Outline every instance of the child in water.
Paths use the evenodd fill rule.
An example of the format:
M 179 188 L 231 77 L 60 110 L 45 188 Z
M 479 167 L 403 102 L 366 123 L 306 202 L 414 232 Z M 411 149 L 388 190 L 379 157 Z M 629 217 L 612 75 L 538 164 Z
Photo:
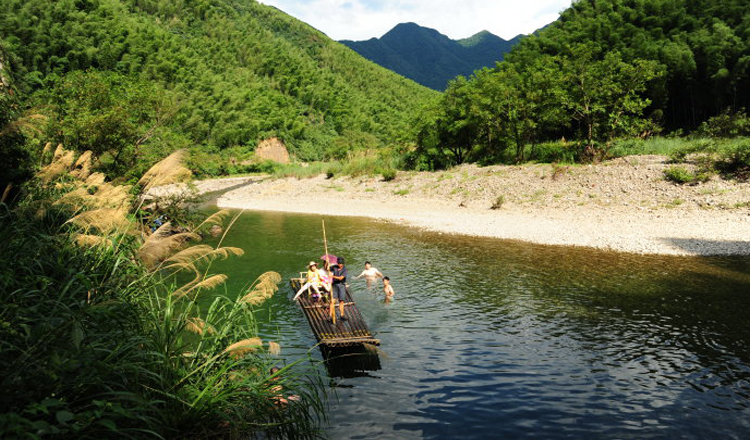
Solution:
M 390 283 L 390 279 L 388 276 L 384 276 L 386 277 L 383 277 L 383 285 L 385 296 L 385 300 L 386 302 L 390 302 L 395 294 L 395 292 L 393 288 Z

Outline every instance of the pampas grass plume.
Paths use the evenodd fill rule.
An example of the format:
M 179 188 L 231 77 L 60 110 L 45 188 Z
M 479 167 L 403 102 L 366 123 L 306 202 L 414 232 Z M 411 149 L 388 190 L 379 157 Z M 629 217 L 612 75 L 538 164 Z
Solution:
M 272 341 L 268 342 L 268 350 L 270 354 L 274 356 L 278 356 L 280 354 L 281 350 L 280 344 L 276 342 Z
M 182 149 L 176 151 L 161 161 L 157 163 L 148 170 L 139 181 L 138 184 L 142 185 L 144 193 L 149 189 L 156 186 L 160 186 L 187 180 L 192 176 L 190 170 L 184 167 L 183 163 L 188 154 L 187 150 Z
M 112 241 L 104 237 L 99 236 L 95 235 L 85 234 L 74 234 L 73 237 L 74 241 L 78 246 L 85 247 L 107 246 L 112 247 Z
M 102 208 L 84 212 L 67 221 L 88 230 L 95 229 L 103 234 L 108 234 L 116 231 L 125 232 L 131 228 L 132 224 L 127 217 L 128 211 L 123 208 Z
M 229 354 L 236 359 L 240 358 L 251 352 L 255 351 L 260 348 L 263 344 L 260 338 L 255 337 L 243 340 L 236 343 L 232 344 L 225 349 L 223 353 Z

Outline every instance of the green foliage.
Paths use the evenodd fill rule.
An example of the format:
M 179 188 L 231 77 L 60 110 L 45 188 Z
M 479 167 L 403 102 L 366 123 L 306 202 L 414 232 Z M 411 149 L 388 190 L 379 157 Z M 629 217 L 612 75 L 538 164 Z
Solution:
M 578 157 L 581 150 L 580 146 L 576 143 L 556 141 L 554 142 L 545 142 L 528 147 L 526 155 L 528 160 L 540 163 L 574 163 L 578 161 Z
M 610 151 L 610 157 L 621 157 L 631 155 L 657 155 L 668 156 L 675 162 L 681 162 L 689 155 L 694 153 L 715 151 L 718 141 L 704 138 L 680 138 L 655 136 L 647 138 L 623 138 L 614 140 Z
M 340 161 L 301 163 L 294 163 L 286 165 L 274 164 L 273 170 L 267 171 L 275 177 L 294 177 L 299 179 L 316 177 L 325 174 L 328 179 L 341 176 L 359 177 L 366 176 L 370 177 L 381 175 L 386 182 L 395 179 L 400 162 L 398 155 L 388 149 L 374 153 L 359 153 Z
M 12 77 L 4 47 L 0 41 L 0 155 L 3 159 L 4 163 L 0 170 L 0 191 L 4 191 L 8 184 L 17 185 L 30 177 L 32 167 L 31 156 L 26 148 L 24 148 L 26 140 L 24 135 L 17 125 L 22 115 L 21 107 L 15 94 L 12 84 Z
M 19 90 L 26 94 L 51 88 L 52 94 L 44 94 L 61 114 L 59 135 L 81 148 L 93 147 L 110 152 L 112 168 L 121 173 L 133 156 L 146 167 L 150 164 L 136 142 L 157 124 L 160 132 L 146 144 L 166 150 L 189 143 L 212 154 L 235 145 L 252 152 L 259 140 L 277 135 L 300 160 L 340 158 L 352 150 L 381 147 L 409 137 L 411 117 L 435 93 L 371 63 L 316 30 L 272 8 L 249 0 L 221 0 L 206 2 L 139 0 L 83 1 L 6 0 L 0 18 L 1 41 L 15 61 Z M 140 100 L 144 103 L 141 114 L 133 104 Z M 95 93 L 91 98 L 80 93 L 83 89 Z M 70 76 L 70 72 L 87 70 L 92 72 Z M 101 131 L 91 129 L 98 123 L 104 124 Z M 225 172 L 207 169 L 200 173 Z
M 736 112 L 732 112 L 728 109 L 718 115 L 710 118 L 699 126 L 696 134 L 700 136 L 710 137 L 729 138 L 741 136 L 750 136 L 750 119 L 743 109 Z
M 464 77 L 459 77 L 449 84 L 448 88 L 440 101 L 432 107 L 423 112 L 417 123 L 417 148 L 407 160 L 407 164 L 416 169 L 438 169 L 460 164 L 470 158 L 476 139 L 479 135 L 479 128 L 471 113 L 471 108 L 473 101 L 467 81 Z
M 634 65 L 638 59 L 656 62 L 666 73 L 648 84 L 644 96 L 651 101 L 648 111 L 649 115 L 670 130 L 681 128 L 691 130 L 701 122 L 729 107 L 734 111 L 747 107 L 750 100 L 750 39 L 746 38 L 750 30 L 750 22 L 746 18 L 750 10 L 750 3 L 740 0 L 652 0 L 580 0 L 562 13 L 559 19 L 534 36 L 524 39 L 506 57 L 507 62 L 522 65 L 545 55 L 558 55 L 576 46 L 587 45 L 596 54 L 618 53 L 623 62 Z
M 595 148 L 595 141 L 606 142 L 607 146 L 600 153 L 600 158 L 607 154 L 609 144 L 615 137 L 632 135 L 650 129 L 648 122 L 641 117 L 645 108 L 652 102 L 641 95 L 649 82 L 663 74 L 660 70 L 656 62 L 637 59 L 631 63 L 623 61 L 621 55 L 614 51 L 607 52 L 602 58 L 591 46 L 582 45 L 571 48 L 570 53 L 560 59 L 561 70 L 560 74 L 567 86 L 561 100 L 563 107 L 570 111 L 573 121 L 577 122 L 583 132 L 579 135 L 588 142 L 586 147 L 593 152 Z
M 563 127 L 579 127 L 578 136 L 585 140 L 584 149 L 575 154 L 576 159 L 602 158 L 607 154 L 612 140 L 616 137 L 634 134 L 654 127 L 641 116 L 650 101 L 642 96 L 648 82 L 662 74 L 655 62 L 640 60 L 630 63 L 625 63 L 615 51 L 601 56 L 588 47 L 582 45 L 556 56 L 541 56 L 524 65 L 503 62 L 497 69 L 478 71 L 470 81 L 460 78 L 451 83 L 444 97 L 422 121 L 418 134 L 418 154 L 429 156 L 433 150 L 444 157 L 437 167 L 456 164 L 480 158 L 485 163 L 504 161 L 508 158 L 506 151 L 510 149 L 513 162 L 522 162 L 526 160 L 527 145 L 552 140 Z
M 735 143 L 730 145 L 719 152 L 719 159 L 715 165 L 716 169 L 721 173 L 743 180 L 748 180 L 750 177 L 750 139 L 745 138 Z
M 25 197 L 14 211 L 0 203 L 0 237 L 5 245 L 0 250 L 0 405 L 0 434 L 3 438 L 40 437 L 91 438 L 246 437 L 263 430 L 271 437 L 316 437 L 316 414 L 323 414 L 315 388 L 307 385 L 288 368 L 281 372 L 281 381 L 271 381 L 271 359 L 257 353 L 236 358 L 225 353 L 227 345 L 256 335 L 252 311 L 246 304 L 217 295 L 208 310 L 201 310 L 194 298 L 175 299 L 173 280 L 145 270 L 134 257 L 141 242 L 131 234 L 110 237 L 113 243 L 88 247 L 73 244 L 73 227 L 67 221 L 72 213 L 52 203 L 69 190 L 58 188 L 27 185 Z M 302 401 L 281 411 L 276 403 L 276 385 L 301 396 Z M 191 317 L 201 316 L 210 330 L 198 335 L 187 331 Z
M 503 195 L 499 195 L 495 200 L 490 208 L 492 210 L 496 210 L 501 209 L 505 202 L 505 196 Z
M 388 182 L 394 181 L 397 175 L 397 171 L 394 169 L 385 169 L 380 172 L 380 173 L 382 177 L 383 181 Z
M 189 149 L 191 153 L 186 165 L 193 171 L 196 178 L 207 178 L 231 175 L 262 172 L 267 173 L 275 171 L 276 164 L 270 161 L 266 162 L 256 160 L 254 153 L 250 149 L 242 147 L 234 147 L 223 149 L 207 146 L 200 146 Z
M 619 154 L 618 139 L 637 136 L 648 137 L 660 132 L 662 125 L 671 130 L 693 131 L 699 123 L 729 108 L 727 112 L 706 122 L 701 132 L 711 136 L 742 136 L 750 125 L 741 109 L 750 105 L 750 28 L 750 21 L 742 19 L 750 14 L 750 4 L 737 0 L 701 1 L 581 0 L 574 3 L 558 20 L 536 34 L 523 39 L 496 68 L 479 71 L 469 80 L 459 79 L 450 84 L 444 97 L 424 113 L 417 126 L 417 149 L 408 156 L 405 164 L 414 169 L 441 168 L 465 161 L 488 163 L 526 161 L 539 144 L 545 144 L 544 150 L 553 150 L 549 142 L 563 138 L 573 139 L 580 150 L 564 156 L 578 161 L 597 160 Z
M 177 111 L 175 100 L 159 87 L 117 73 L 93 71 L 74 71 L 53 82 L 52 88 L 39 93 L 38 100 L 49 105 L 49 110 L 56 116 L 50 119 L 48 132 L 52 139 L 82 151 L 91 150 L 101 161 L 101 169 L 112 175 L 140 176 L 146 171 L 147 167 L 173 151 L 186 146 L 187 140 L 170 132 L 164 127 Z
M 664 176 L 666 180 L 679 184 L 691 183 L 695 182 L 696 178 L 695 174 L 689 171 L 685 168 L 681 166 L 672 166 L 664 170 Z

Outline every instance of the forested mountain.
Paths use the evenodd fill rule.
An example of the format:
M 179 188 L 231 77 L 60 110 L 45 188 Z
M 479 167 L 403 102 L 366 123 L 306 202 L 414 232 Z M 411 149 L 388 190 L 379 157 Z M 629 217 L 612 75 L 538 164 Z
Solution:
M 745 0 L 579 0 L 561 14 L 559 19 L 544 29 L 524 39 L 507 54 L 504 62 L 495 68 L 482 70 L 468 80 L 460 78 L 452 83 L 439 105 L 425 115 L 418 138 L 421 150 L 434 163 L 444 151 L 448 163 L 469 160 L 497 161 L 507 159 L 511 150 L 516 161 L 524 160 L 527 147 L 563 138 L 577 140 L 580 149 L 570 153 L 577 157 L 604 156 L 614 138 L 658 133 L 660 129 L 680 133 L 689 133 L 709 118 L 725 113 L 728 121 L 750 106 L 750 3 Z
M 563 55 L 576 45 L 586 45 L 602 59 L 607 52 L 618 52 L 626 62 L 638 59 L 654 60 L 666 69 L 667 74 L 649 88 L 647 96 L 653 100 L 651 110 L 667 128 L 693 128 L 707 118 L 729 108 L 736 109 L 750 105 L 750 2 L 743 0 L 581 0 L 574 3 L 559 19 L 536 37 L 523 42 L 508 58 L 511 63 L 521 65 L 542 55 Z
M 0 50 L 7 54 L 6 72 L 12 72 L 16 94 L 48 112 L 60 123 L 50 129 L 56 140 L 81 145 L 96 127 L 105 127 L 102 114 L 119 120 L 115 132 L 127 121 L 137 133 L 101 133 L 105 128 L 97 129 L 97 142 L 113 142 L 112 149 L 127 148 L 115 144 L 128 134 L 137 146 L 135 154 L 155 145 L 166 146 L 203 145 L 207 152 L 237 146 L 253 149 L 258 140 L 277 135 L 303 160 L 343 155 L 356 148 L 375 148 L 402 140 L 413 116 L 435 93 L 368 61 L 313 28 L 277 10 L 250 0 L 2 0 L 0 8 Z
M 492 67 L 523 37 L 519 36 L 507 41 L 485 30 L 467 39 L 453 40 L 433 29 L 422 27 L 414 23 L 403 23 L 398 25 L 379 39 L 375 38 L 365 41 L 350 41 L 346 40 L 341 42 L 365 57 L 380 65 L 396 72 L 421 84 L 436 90 L 444 90 L 449 80 L 459 75 L 469 75 L 479 68 Z

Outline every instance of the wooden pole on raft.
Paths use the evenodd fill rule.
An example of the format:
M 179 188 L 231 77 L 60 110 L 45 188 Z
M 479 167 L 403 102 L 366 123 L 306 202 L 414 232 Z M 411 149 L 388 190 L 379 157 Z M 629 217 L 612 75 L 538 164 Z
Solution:
M 331 261 L 329 260 L 329 256 L 327 244 L 327 240 L 325 224 L 325 220 L 322 218 L 322 226 L 324 242 L 325 259 L 328 263 L 328 269 L 329 273 L 332 273 L 330 269 L 331 267 Z M 335 306 L 334 301 L 333 288 L 331 288 L 331 292 L 329 293 L 330 309 L 330 313 L 332 322 L 335 326 L 336 322 Z
M 327 241 L 326 234 L 325 221 L 326 220 L 322 219 L 322 224 L 324 243 L 324 247 L 326 258 L 326 262 L 328 259 L 328 254 Z M 330 268 L 330 261 L 328 261 L 329 265 Z

